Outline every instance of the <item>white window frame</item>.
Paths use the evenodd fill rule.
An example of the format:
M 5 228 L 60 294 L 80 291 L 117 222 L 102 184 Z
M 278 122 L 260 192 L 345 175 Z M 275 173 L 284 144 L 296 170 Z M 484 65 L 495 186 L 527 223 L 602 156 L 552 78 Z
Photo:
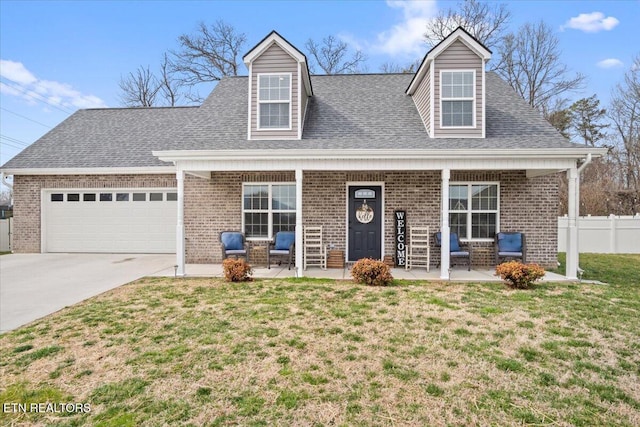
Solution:
M 472 219 L 474 213 L 496 213 L 496 234 L 500 231 L 500 182 L 482 181 L 465 181 L 463 182 L 450 182 L 448 186 L 467 186 L 467 192 L 468 208 L 465 210 L 460 210 L 448 209 L 448 213 L 466 213 L 467 217 L 467 236 L 459 236 L 460 240 L 466 242 L 470 241 L 477 242 L 493 242 L 495 237 L 487 238 L 472 238 Z M 493 210 L 476 210 L 472 209 L 472 187 L 475 185 L 491 185 L 496 186 L 497 192 L 497 209 Z M 447 204 L 452 196 L 450 194 Z
M 440 127 L 443 129 L 469 129 L 476 128 L 476 69 L 447 69 L 445 70 L 440 70 L 440 79 L 439 83 L 440 97 Z M 455 97 L 445 98 L 442 91 L 443 73 L 459 73 L 461 72 L 472 72 L 472 97 Z M 472 101 L 472 124 L 469 126 L 445 126 L 443 123 L 443 105 L 445 101 Z
M 292 97 L 293 77 L 293 73 L 283 72 L 285 73 L 257 73 L 257 88 L 256 97 L 257 107 L 256 111 L 257 119 L 256 127 L 258 130 L 265 131 L 290 130 L 292 129 Z M 289 101 L 275 100 L 260 100 L 260 76 L 289 76 Z M 289 115 L 289 122 L 288 127 L 281 127 L 277 128 L 271 127 L 261 127 L 260 122 L 260 116 L 261 104 L 281 104 L 288 103 Z
M 283 186 L 285 185 L 296 186 L 296 182 L 243 182 L 242 185 L 241 210 L 242 214 L 242 232 L 245 233 L 245 213 L 267 213 L 268 219 L 268 236 L 250 237 L 245 237 L 249 241 L 258 241 L 271 240 L 274 238 L 273 233 L 273 213 L 292 213 L 297 214 L 295 204 L 293 210 L 273 209 L 272 205 L 273 197 L 273 186 Z M 268 186 L 268 205 L 266 210 L 256 209 L 245 209 L 244 204 L 245 190 L 247 186 Z

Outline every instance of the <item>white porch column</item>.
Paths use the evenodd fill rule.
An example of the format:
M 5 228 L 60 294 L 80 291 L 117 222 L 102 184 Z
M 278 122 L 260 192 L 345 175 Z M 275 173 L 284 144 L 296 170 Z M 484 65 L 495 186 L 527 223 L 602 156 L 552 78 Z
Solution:
M 295 245 L 296 249 L 295 254 L 295 266 L 297 273 L 297 277 L 303 277 L 303 218 L 302 211 L 303 203 L 302 205 L 303 185 L 303 169 L 296 169 L 295 173 L 296 183 L 296 218 L 295 241 Z
M 177 269 L 176 274 L 183 277 L 186 273 L 185 268 L 185 241 L 184 218 L 184 182 L 185 174 L 183 170 L 179 169 L 176 174 L 177 182 L 177 217 L 176 240 L 176 261 Z
M 578 241 L 577 218 L 578 204 L 576 198 L 578 194 L 577 189 L 578 175 L 576 167 L 573 167 L 567 170 L 568 184 L 568 223 L 567 238 L 566 261 L 566 270 L 565 274 L 568 279 L 577 279 L 578 257 L 579 250 L 578 247 Z
M 444 280 L 449 280 L 450 254 L 450 238 L 449 215 L 449 191 L 450 169 L 443 169 L 442 172 L 441 195 L 441 225 L 440 229 L 441 233 L 441 269 L 440 278 Z

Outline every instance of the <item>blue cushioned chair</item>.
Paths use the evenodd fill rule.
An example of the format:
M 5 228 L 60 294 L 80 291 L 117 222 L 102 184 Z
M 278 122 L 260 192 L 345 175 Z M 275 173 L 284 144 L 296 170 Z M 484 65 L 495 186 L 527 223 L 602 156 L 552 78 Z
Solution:
M 249 254 L 246 243 L 244 233 L 233 231 L 224 231 L 220 233 L 220 238 L 222 254 L 222 258 L 223 260 L 230 256 L 234 256 L 237 258 L 241 256 L 245 257 L 246 261 L 249 262 Z
M 496 234 L 494 243 L 495 253 L 495 264 L 498 265 L 501 259 L 505 260 L 509 258 L 514 259 L 521 259 L 523 263 L 526 263 L 526 247 L 525 234 L 520 232 L 500 232 Z
M 468 271 L 470 271 L 471 266 L 472 246 L 469 242 L 467 245 L 467 250 L 464 250 L 457 234 L 458 233 L 450 233 L 450 257 L 451 265 L 454 265 L 454 260 L 465 259 L 468 267 Z M 441 247 L 441 232 L 434 233 L 435 247 Z
M 281 231 L 276 233 L 274 241 L 269 244 L 269 249 L 267 253 L 267 259 L 268 269 L 271 265 L 271 257 L 288 257 L 288 269 L 290 270 L 294 254 L 295 254 L 295 232 Z

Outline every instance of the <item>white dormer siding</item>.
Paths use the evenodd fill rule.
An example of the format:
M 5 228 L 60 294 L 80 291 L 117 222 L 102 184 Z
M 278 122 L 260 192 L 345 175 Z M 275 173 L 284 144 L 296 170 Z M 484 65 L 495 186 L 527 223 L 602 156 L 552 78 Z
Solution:
M 483 79 L 484 65 L 483 60 L 479 57 L 461 41 L 455 41 L 434 60 L 434 82 L 433 86 L 434 92 L 434 137 L 483 137 Z M 471 126 L 447 126 L 442 117 L 442 78 L 443 72 L 472 72 L 475 78 L 473 98 L 463 98 L 473 100 L 473 116 Z
M 280 47 L 274 43 L 261 54 L 251 65 L 251 139 L 298 139 L 299 101 L 298 91 L 299 79 L 298 63 L 286 52 Z M 259 76 L 287 76 L 290 80 L 289 113 L 289 123 L 287 127 L 267 128 L 259 126 L 260 113 L 260 103 L 258 91 L 260 86 Z

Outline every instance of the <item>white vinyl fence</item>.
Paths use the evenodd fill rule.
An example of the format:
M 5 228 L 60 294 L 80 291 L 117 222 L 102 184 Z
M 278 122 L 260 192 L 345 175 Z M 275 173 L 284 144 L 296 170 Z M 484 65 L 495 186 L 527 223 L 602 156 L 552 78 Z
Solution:
M 12 217 L 7 219 L 0 219 L 0 252 L 5 252 L 11 250 L 11 243 L 12 221 Z
M 584 253 L 640 253 L 640 213 L 633 216 L 587 216 L 579 217 L 577 221 L 578 231 L 578 240 L 579 252 Z M 566 252 L 567 239 L 568 217 L 558 217 L 558 252 Z

